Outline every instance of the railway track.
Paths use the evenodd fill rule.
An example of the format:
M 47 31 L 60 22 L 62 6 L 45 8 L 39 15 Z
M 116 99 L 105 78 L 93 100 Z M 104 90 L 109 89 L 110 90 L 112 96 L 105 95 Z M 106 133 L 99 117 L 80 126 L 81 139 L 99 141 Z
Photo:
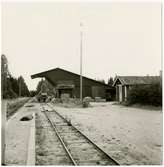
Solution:
M 42 106 L 43 111 L 48 121 L 56 134 L 62 145 L 70 161 L 71 161 L 72 165 L 119 165 L 119 163 L 112 158 L 99 147 L 92 141 L 80 131 L 61 115 L 49 104 L 44 103 Z

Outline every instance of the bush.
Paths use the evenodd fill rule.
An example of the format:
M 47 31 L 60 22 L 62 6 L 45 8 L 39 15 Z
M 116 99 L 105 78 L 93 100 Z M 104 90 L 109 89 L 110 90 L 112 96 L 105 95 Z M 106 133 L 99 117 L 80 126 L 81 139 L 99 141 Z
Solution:
M 138 103 L 142 104 L 158 106 L 162 106 L 162 87 L 160 83 L 161 82 L 153 82 L 152 84 L 148 85 L 138 85 L 131 87 L 133 88 L 129 90 L 127 101 L 128 104 L 133 104 Z
M 91 101 L 92 101 L 94 100 L 90 97 L 84 97 L 82 104 L 83 108 L 85 108 L 89 107 Z

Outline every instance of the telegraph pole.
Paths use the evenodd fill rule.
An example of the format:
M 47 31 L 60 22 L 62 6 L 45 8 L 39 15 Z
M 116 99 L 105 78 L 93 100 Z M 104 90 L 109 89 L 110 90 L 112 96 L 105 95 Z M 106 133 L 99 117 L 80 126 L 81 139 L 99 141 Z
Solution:
M 82 81 L 83 77 L 82 79 L 82 56 L 83 52 L 82 51 L 83 47 L 82 43 L 83 45 L 82 41 L 83 43 L 82 39 L 83 41 L 83 37 L 82 26 L 83 26 L 81 22 L 80 25 L 80 99 L 82 103 L 83 97 L 82 95 L 83 87 L 82 83 L 83 85 Z
M 163 60 L 163 4 L 161 1 L 161 59 Z M 163 66 L 162 63 L 163 61 L 161 61 L 161 68 Z M 162 69 L 161 70 L 162 72 Z M 162 78 L 162 75 L 161 76 Z

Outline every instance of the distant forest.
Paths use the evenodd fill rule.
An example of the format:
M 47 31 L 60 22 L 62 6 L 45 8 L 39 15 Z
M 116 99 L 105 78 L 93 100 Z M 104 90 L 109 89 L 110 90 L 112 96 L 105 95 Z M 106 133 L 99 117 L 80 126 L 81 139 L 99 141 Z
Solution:
M 111 77 L 110 77 L 107 82 L 108 85 L 112 86 L 114 81 L 115 80 Z M 106 84 L 104 79 L 94 79 L 102 83 Z
M 25 97 L 30 96 L 30 92 L 27 86 L 23 77 L 21 76 L 20 76 L 17 78 L 12 76 L 9 70 L 8 65 L 8 61 L 6 56 L 5 55 L 1 55 L 1 95 L 3 99 L 9 99 L 19 97 Z

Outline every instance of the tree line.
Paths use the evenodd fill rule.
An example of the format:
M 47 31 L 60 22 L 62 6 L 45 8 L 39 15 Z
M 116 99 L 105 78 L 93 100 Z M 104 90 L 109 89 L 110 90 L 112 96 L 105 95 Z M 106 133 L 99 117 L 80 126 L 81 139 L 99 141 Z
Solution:
M 38 82 L 36 90 L 36 94 L 39 94 L 41 92 L 46 92 L 47 94 L 52 96 L 56 94 L 56 92 L 53 86 L 46 80 L 43 80 L 42 78 L 42 80 Z
M 107 82 L 108 85 L 111 86 L 112 86 L 114 81 L 113 77 L 110 77 Z M 98 81 L 105 84 L 105 80 L 103 79 L 95 79 Z
M 25 82 L 24 78 L 21 76 L 20 76 L 17 78 L 11 75 L 11 74 L 8 67 L 8 61 L 6 56 L 5 55 L 1 55 L 1 95 L 3 99 L 9 99 L 19 97 L 23 97 L 30 96 L 30 92 L 26 83 Z

